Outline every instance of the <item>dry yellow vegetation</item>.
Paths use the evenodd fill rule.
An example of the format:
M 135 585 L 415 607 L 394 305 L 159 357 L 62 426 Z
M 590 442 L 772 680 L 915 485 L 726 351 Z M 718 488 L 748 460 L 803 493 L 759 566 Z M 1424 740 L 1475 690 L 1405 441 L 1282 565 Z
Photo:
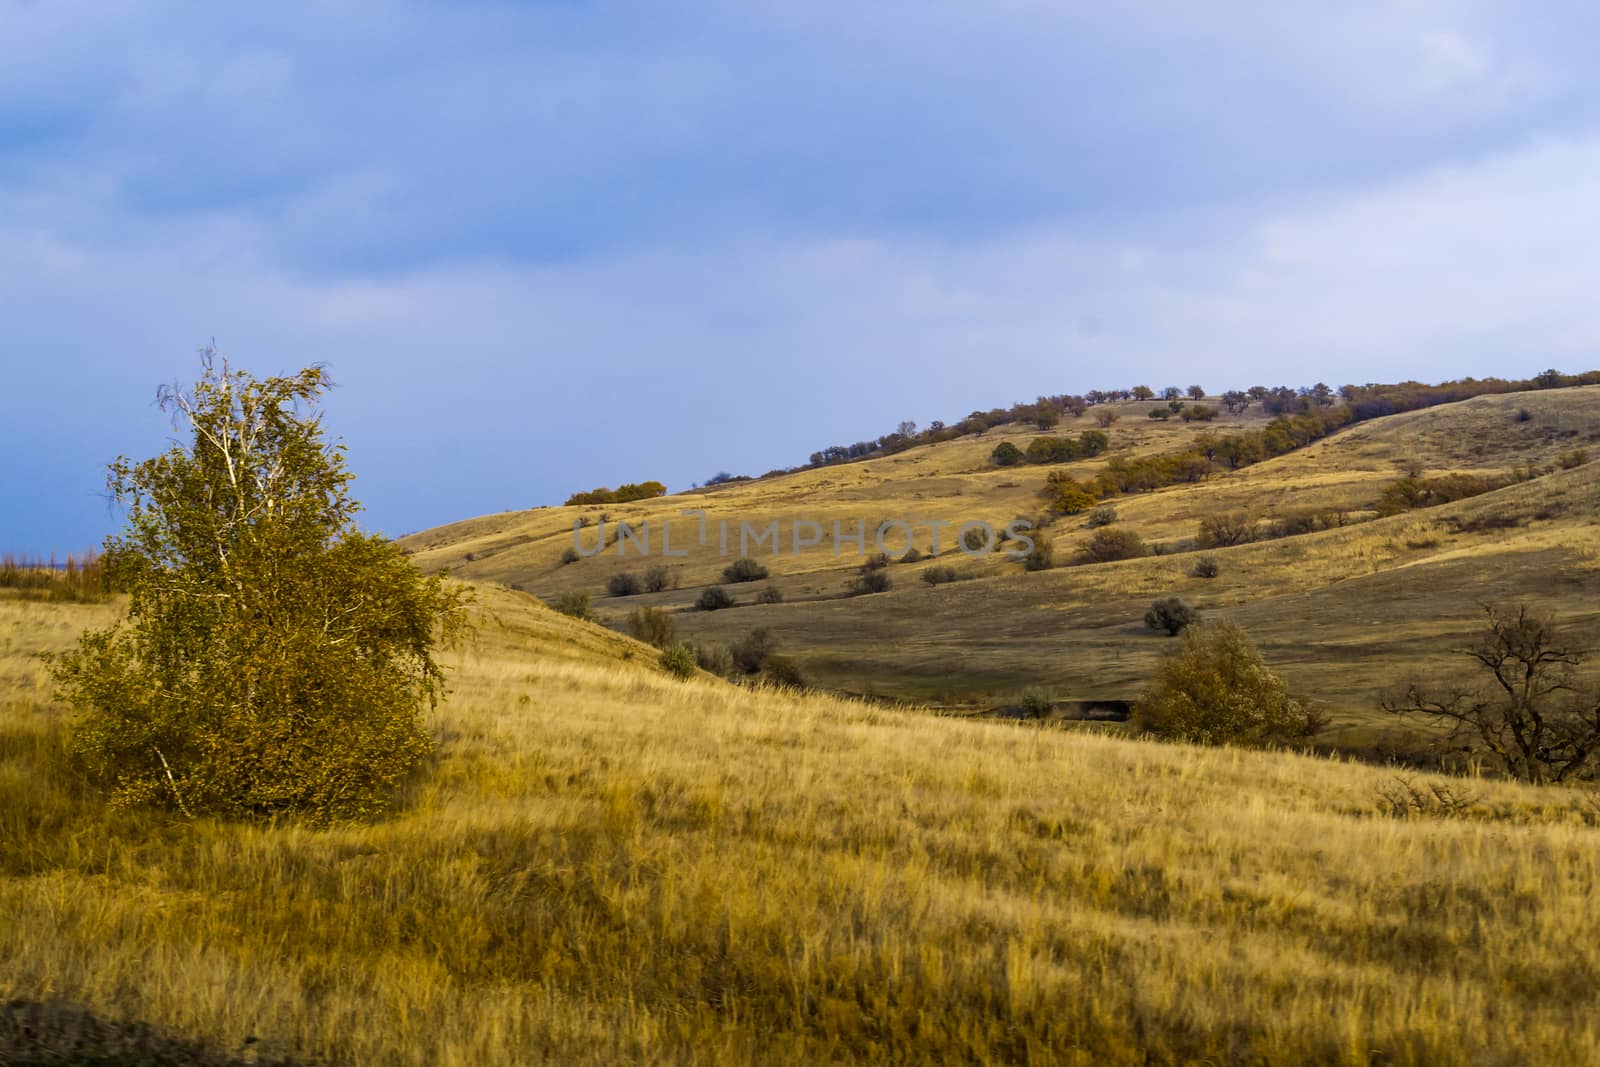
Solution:
M 1038 432 L 1014 426 L 881 458 L 607 508 L 548 508 L 471 519 L 406 538 L 421 565 L 525 589 L 548 600 L 570 590 L 593 593 L 600 618 L 615 625 L 638 604 L 670 609 L 681 635 L 725 644 L 765 626 L 814 683 L 833 689 L 949 705 L 988 706 L 1040 685 L 1061 698 L 1132 698 L 1165 647 L 1141 622 L 1154 597 L 1180 595 L 1210 615 L 1239 621 L 1296 690 L 1328 705 L 1337 739 L 1360 741 L 1383 724 L 1376 710 L 1379 691 L 1407 679 L 1455 670 L 1450 652 L 1481 628 L 1483 601 L 1525 601 L 1583 628 L 1600 625 L 1600 462 L 1558 472 L 1473 499 L 1320 533 L 1211 551 L 1221 575 L 1210 582 L 1190 576 L 1195 555 L 1181 554 L 1084 567 L 1062 567 L 1089 533 L 1079 515 L 1052 524 L 1058 567 L 1033 574 L 1004 559 L 972 560 L 948 550 L 936 561 L 892 566 L 890 592 L 847 599 L 843 589 L 859 559 L 851 546 L 838 557 L 830 545 L 764 559 L 785 602 L 752 604 L 758 585 L 733 586 L 740 608 L 707 613 L 691 610 L 696 597 L 728 561 L 711 545 L 677 561 L 605 554 L 562 565 L 575 517 L 675 521 L 676 546 L 695 528 L 685 507 L 757 524 L 806 518 L 845 526 L 892 517 L 988 520 L 999 524 L 1043 510 L 1038 492 L 1050 470 L 1090 477 L 1112 458 L 1185 448 L 1200 433 L 1264 425 L 1258 408 L 1205 425 L 1143 418 L 1150 404 L 1123 404 L 1123 417 L 1108 430 L 1113 451 L 1098 459 L 1063 465 L 996 468 L 987 457 L 1000 440 L 1025 445 Z M 1364 521 L 1386 485 L 1411 466 L 1425 474 L 1503 475 L 1514 466 L 1554 467 L 1558 458 L 1585 444 L 1600 458 L 1600 386 L 1492 395 L 1358 424 L 1293 453 L 1203 481 L 1115 499 L 1118 524 L 1157 544 L 1192 539 L 1202 517 L 1240 509 L 1263 521 L 1305 511 L 1343 510 Z M 624 598 L 605 596 L 608 577 L 668 562 L 681 582 L 675 590 Z M 928 588 L 919 575 L 932 565 L 952 565 L 967 580 Z M 1088 417 L 1064 423 L 1051 433 L 1072 434 L 1094 426 Z
M 110 1019 L 140 1019 L 231 1053 L 252 1035 L 264 1053 L 355 1064 L 958 1062 L 1559 1065 L 1600 1063 L 1599 810 L 1585 793 L 1416 775 L 1423 803 L 1406 818 L 1394 817 L 1395 776 L 1385 769 L 1290 754 L 1208 750 L 890 710 L 848 700 L 666 678 L 644 645 L 553 614 L 520 594 L 484 588 L 477 641 L 459 655 L 454 694 L 437 713 L 437 764 L 378 825 L 317 831 L 108 814 L 61 770 L 65 728 L 34 653 L 62 646 L 116 607 L 0 602 L 0 1000 L 66 998 Z

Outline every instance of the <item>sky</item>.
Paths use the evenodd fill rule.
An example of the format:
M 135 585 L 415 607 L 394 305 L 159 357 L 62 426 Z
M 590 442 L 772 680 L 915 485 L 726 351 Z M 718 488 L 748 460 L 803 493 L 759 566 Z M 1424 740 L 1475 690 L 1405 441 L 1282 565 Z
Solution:
M 138 3 L 121 0 L 0 0 L 0 552 L 74 551 L 98 543 L 119 521 L 104 493 L 106 463 L 163 450 L 174 430 L 153 402 L 158 385 L 195 379 L 203 344 L 260 376 L 326 362 L 339 386 L 326 400 L 327 427 L 347 444 L 367 527 L 395 536 L 477 514 L 559 503 L 572 491 L 654 478 L 681 489 L 723 470 L 751 474 L 803 462 L 813 450 L 1035 396 L 1143 384 L 1223 387 L 1509 376 L 1600 367 L 1600 75 L 1600 6 L 1346 0 L 1339 3 L 787 2 Z

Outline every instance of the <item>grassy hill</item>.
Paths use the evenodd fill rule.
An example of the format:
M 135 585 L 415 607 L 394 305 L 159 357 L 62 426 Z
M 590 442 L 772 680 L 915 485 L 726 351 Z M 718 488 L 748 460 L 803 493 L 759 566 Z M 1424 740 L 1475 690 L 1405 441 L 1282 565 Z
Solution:
M 1194 555 L 1176 554 L 1091 566 L 1065 566 L 1088 535 L 1082 516 L 1062 517 L 1050 527 L 1059 566 L 1036 574 L 1000 557 L 972 561 L 949 547 L 939 559 L 891 566 L 892 590 L 868 596 L 845 595 L 859 557 L 829 544 L 763 559 L 784 602 L 755 605 L 757 585 L 731 586 L 742 606 L 709 614 L 691 608 L 728 562 L 713 543 L 676 560 L 620 558 L 615 550 L 563 564 L 575 518 L 674 521 L 675 546 L 692 540 L 696 521 L 679 515 L 687 507 L 759 526 L 777 518 L 786 539 L 795 519 L 875 525 L 885 518 L 1007 521 L 1044 514 L 1039 491 L 1049 470 L 1090 478 L 1112 459 L 1180 450 L 1202 433 L 1264 426 L 1258 408 L 1205 425 L 1145 419 L 1150 404 L 1108 405 L 1123 416 L 1108 429 L 1112 450 L 1097 459 L 1055 466 L 996 467 L 988 456 L 1001 440 L 1024 446 L 1039 432 L 1013 425 L 880 458 L 606 508 L 545 508 L 473 519 L 417 534 L 405 542 L 424 566 L 520 588 L 549 600 L 572 590 L 593 593 L 600 616 L 614 625 L 639 604 L 670 609 L 681 634 L 705 642 L 729 642 L 765 626 L 816 685 L 975 708 L 1006 702 L 1029 686 L 1044 686 L 1060 698 L 1133 698 L 1165 646 L 1140 621 L 1152 598 L 1174 594 L 1244 625 L 1294 687 L 1330 706 L 1336 738 L 1355 740 L 1372 732 L 1378 691 L 1414 675 L 1453 671 L 1449 650 L 1481 626 L 1483 601 L 1523 599 L 1576 623 L 1600 616 L 1600 462 L 1563 470 L 1557 459 L 1600 439 L 1600 386 L 1493 395 L 1359 423 L 1298 451 L 1197 482 L 1114 499 L 1118 524 L 1167 549 L 1188 548 L 1203 517 L 1241 510 L 1263 521 L 1316 511 L 1342 513 L 1349 527 L 1211 551 L 1221 575 L 1210 581 L 1190 577 Z M 1553 472 L 1458 503 L 1374 519 L 1384 488 L 1409 468 L 1428 478 L 1451 474 L 1497 477 L 1528 466 Z M 604 595 L 610 576 L 664 562 L 671 563 L 678 588 L 629 598 Z M 924 569 L 947 564 L 968 580 L 930 588 L 919 579 Z M 1051 432 L 1074 433 L 1094 425 L 1086 416 Z
M 1416 775 L 1417 805 L 1389 770 L 1297 755 L 1200 749 L 919 714 L 828 697 L 667 678 L 644 645 L 550 612 L 526 596 L 483 587 L 478 639 L 455 659 L 454 694 L 437 714 L 438 759 L 392 817 L 374 826 L 315 831 L 289 825 L 240 827 L 106 812 L 61 769 L 65 729 L 35 652 L 61 647 L 116 607 L 0 601 L 0 1005 L 0 1062 L 21 1003 L 58 999 L 113 1025 L 137 1021 L 227 1056 L 249 1055 L 358 1064 L 722 1062 L 1589 1064 L 1600 1058 L 1592 995 L 1600 980 L 1600 943 L 1592 901 L 1600 888 L 1600 811 L 1585 793 Z M 1366 528 L 1307 538 L 1307 553 L 1324 552 Z M 1592 485 L 1572 472 L 1560 486 L 1575 496 Z

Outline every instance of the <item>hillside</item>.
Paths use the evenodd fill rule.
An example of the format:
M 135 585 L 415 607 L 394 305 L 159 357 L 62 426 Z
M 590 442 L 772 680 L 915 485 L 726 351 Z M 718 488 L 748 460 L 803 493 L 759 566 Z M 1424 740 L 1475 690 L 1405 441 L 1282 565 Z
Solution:
M 1600 981 L 1600 943 L 1591 902 L 1600 885 L 1600 815 L 1585 794 L 1416 776 L 1426 806 L 1404 820 L 1388 814 L 1404 791 L 1389 770 L 1293 755 L 1200 749 L 929 716 L 836 699 L 666 678 L 641 645 L 553 614 L 520 594 L 482 588 L 479 639 L 456 659 L 455 694 L 438 712 L 439 758 L 392 818 L 370 827 L 317 831 L 105 814 L 59 767 L 64 728 L 34 657 L 113 608 L 0 602 L 0 1004 L 52 998 L 111 1024 L 137 1021 L 227 1054 L 255 1036 L 250 1055 L 366 1065 L 537 1062 L 939 1062 L 1423 1064 L 1588 1064 L 1600 1057 L 1591 993 Z
M 1600 386 L 1486 396 L 1359 423 L 1294 452 L 1198 482 L 1114 498 L 1118 523 L 1153 544 L 1182 548 L 1206 516 L 1242 510 L 1260 521 L 1313 512 L 1345 513 L 1352 526 L 1210 551 L 1221 571 L 1211 582 L 1190 577 L 1191 553 L 1088 566 L 1065 566 L 1089 533 L 1080 514 L 1054 521 L 1057 568 L 1032 574 L 999 556 L 973 561 L 948 547 L 940 560 L 890 566 L 891 591 L 868 596 L 845 595 L 856 564 L 853 545 L 836 557 L 831 544 L 763 559 L 784 603 L 754 604 L 760 584 L 730 586 L 742 606 L 710 613 L 690 610 L 702 588 L 717 581 L 729 558 L 692 543 L 695 520 L 679 515 L 687 507 L 759 526 L 777 519 L 786 539 L 796 519 L 873 525 L 885 518 L 985 519 L 1001 526 L 1015 516 L 1041 516 L 1040 488 L 1051 470 L 1090 478 L 1112 459 L 1179 450 L 1202 434 L 1265 425 L 1258 408 L 1205 425 L 1142 418 L 1149 404 L 1110 405 L 1124 416 L 1108 429 L 1112 450 L 1097 459 L 1050 466 L 996 467 L 988 457 L 1001 440 L 1024 446 L 1039 432 L 1012 426 L 891 456 L 606 508 L 547 508 L 467 520 L 405 540 L 423 566 L 515 586 L 549 600 L 569 591 L 590 592 L 602 618 L 616 625 L 639 604 L 667 608 L 683 634 L 700 641 L 729 642 L 765 626 L 814 683 L 831 688 L 973 707 L 1004 703 L 1029 686 L 1045 686 L 1060 698 L 1133 698 L 1164 646 L 1141 625 L 1143 611 L 1155 596 L 1180 595 L 1208 613 L 1241 621 L 1296 688 L 1330 705 L 1337 736 L 1357 737 L 1373 727 L 1377 692 L 1410 676 L 1451 670 L 1450 649 L 1479 627 L 1485 600 L 1524 599 L 1575 622 L 1600 615 L 1599 463 L 1559 470 L 1557 458 L 1600 440 Z M 1528 465 L 1553 473 L 1452 504 L 1375 520 L 1372 510 L 1386 486 L 1411 467 L 1428 477 L 1456 474 L 1496 477 Z M 619 557 L 615 549 L 563 565 L 575 518 L 673 522 L 677 546 L 692 541 L 684 559 Z M 624 598 L 605 595 L 611 575 L 670 562 L 678 588 Z M 966 580 L 930 588 L 919 577 L 931 565 L 953 565 Z M 1094 424 L 1081 418 L 1053 432 L 1076 433 Z

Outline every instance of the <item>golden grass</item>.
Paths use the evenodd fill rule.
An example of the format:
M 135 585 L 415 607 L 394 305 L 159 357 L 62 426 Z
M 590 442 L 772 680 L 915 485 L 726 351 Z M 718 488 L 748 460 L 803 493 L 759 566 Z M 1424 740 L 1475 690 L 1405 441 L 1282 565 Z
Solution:
M 1382 814 L 1386 770 L 1298 756 L 1206 750 L 889 711 L 856 702 L 666 679 L 642 645 L 556 616 L 516 595 L 485 589 L 481 609 L 494 615 L 460 661 L 455 694 L 438 715 L 439 760 L 392 818 L 375 826 L 318 831 L 109 816 L 58 770 L 64 732 L 30 652 L 62 644 L 107 607 L 0 605 L 0 998 L 66 997 L 110 1017 L 144 1019 L 230 1051 L 254 1034 L 273 1052 L 362 1064 L 951 1062 L 1365 1064 L 1589 1064 L 1600 1060 L 1594 990 L 1600 987 L 1600 836 L 1593 807 L 1576 794 L 1481 781 L 1458 816 L 1397 819 Z

